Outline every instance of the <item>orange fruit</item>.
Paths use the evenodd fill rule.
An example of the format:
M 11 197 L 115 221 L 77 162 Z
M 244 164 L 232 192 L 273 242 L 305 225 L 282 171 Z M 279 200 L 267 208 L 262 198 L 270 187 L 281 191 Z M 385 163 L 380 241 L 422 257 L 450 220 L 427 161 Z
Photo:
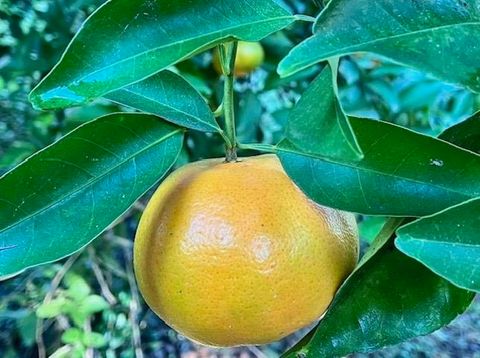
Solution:
M 239 77 L 243 77 L 247 75 L 253 71 L 257 68 L 263 63 L 265 55 L 262 45 L 258 42 L 249 42 L 239 41 L 238 44 L 235 62 L 234 74 Z M 217 49 L 216 51 L 215 49 L 213 57 L 213 65 L 215 69 L 218 74 L 222 74 L 222 70 L 220 62 L 220 57 Z
M 174 172 L 160 185 L 143 214 L 135 240 L 134 255 L 135 271 L 140 290 L 149 306 L 168 324 L 179 332 L 195 341 L 212 346 L 231 346 L 272 342 L 314 322 L 324 313 L 339 286 L 354 268 L 358 259 L 358 235 L 354 215 L 322 206 L 308 199 L 285 173 L 277 157 L 272 154 L 245 158 L 238 162 L 225 163 L 222 159 L 210 159 L 187 165 Z

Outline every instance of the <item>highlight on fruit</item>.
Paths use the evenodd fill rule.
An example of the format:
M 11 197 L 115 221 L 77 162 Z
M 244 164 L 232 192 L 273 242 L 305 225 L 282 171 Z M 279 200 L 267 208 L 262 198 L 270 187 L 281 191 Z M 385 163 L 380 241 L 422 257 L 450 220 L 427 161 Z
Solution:
M 364 356 L 480 357 L 480 271 L 480 0 L 280 0 L 0 0 L 0 321 L 0 357 L 62 358 L 99 357 L 247 357 L 318 358 Z
M 252 344 L 264 344 L 278 340 L 318 320 L 328 307 L 337 289 L 354 268 L 358 258 L 358 234 L 354 215 L 319 205 L 308 199 L 286 174 L 276 156 L 264 155 L 255 157 L 242 158 L 236 162 L 227 163 L 222 159 L 209 159 L 186 165 L 173 173 L 160 185 L 144 212 L 135 238 L 134 259 L 135 272 L 140 290 L 149 306 L 169 325 L 188 338 L 207 345 L 224 347 Z

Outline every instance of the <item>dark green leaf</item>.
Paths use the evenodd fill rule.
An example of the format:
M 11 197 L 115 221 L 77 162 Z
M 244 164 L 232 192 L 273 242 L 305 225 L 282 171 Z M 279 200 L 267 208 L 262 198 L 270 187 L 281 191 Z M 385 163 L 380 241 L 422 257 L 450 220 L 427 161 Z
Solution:
M 221 131 L 214 117 L 213 113 L 201 95 L 185 80 L 180 76 L 170 71 L 164 71 L 147 79 L 124 88 L 107 94 L 105 98 L 113 101 L 139 110 L 145 112 L 154 114 L 181 126 L 197 130 L 208 132 Z
M 286 171 L 305 193 L 318 203 L 340 209 L 370 215 L 405 216 L 421 216 L 428 215 L 480 195 L 480 156 L 440 140 L 413 132 L 389 123 L 365 119 L 349 118 L 358 142 L 364 153 L 364 158 L 358 162 L 343 160 L 329 160 L 306 154 L 287 141 L 282 141 L 278 146 L 278 154 Z
M 152 115 L 138 114 L 112 114 L 87 123 L 32 157 L 0 179 L 0 276 L 8 275 L 30 267 L 62 258 L 82 248 L 96 237 L 111 223 L 123 213 L 144 193 L 165 174 L 175 162 L 182 145 L 183 131 L 177 127 L 167 123 Z
M 433 273 L 424 266 L 387 244 L 367 260 L 345 283 L 337 294 L 329 310 L 320 323 L 312 337 L 292 348 L 285 356 L 294 358 L 341 357 L 353 352 L 370 352 L 386 346 L 401 342 L 416 336 L 431 333 L 449 322 L 466 309 L 473 298 L 474 294 L 456 287 Z
M 399 229 L 395 243 L 398 249 L 419 261 L 436 273 L 460 287 L 480 292 L 480 199 L 474 199 L 448 209 L 432 216 L 422 218 Z
M 6 167 L 10 167 L 17 164 L 26 158 L 34 152 L 36 148 L 32 143 L 25 142 L 21 141 L 18 141 L 13 143 L 10 147 L 0 158 L 0 169 Z
M 314 26 L 314 35 L 295 47 L 280 64 L 278 70 L 283 77 L 289 75 L 316 63 L 332 57 L 358 52 L 371 52 L 385 56 L 397 62 L 408 65 L 432 74 L 446 81 L 463 85 L 475 91 L 480 91 L 480 65 L 477 59 L 480 55 L 480 0 L 427 0 L 423 1 L 411 0 L 378 0 L 373 2 L 369 0 L 332 0 L 319 16 Z
M 286 137 L 290 143 L 305 153 L 327 158 L 357 161 L 362 158 L 362 153 L 357 143 L 347 118 L 340 105 L 337 95 L 336 83 L 337 79 L 337 63 L 335 62 L 332 70 L 331 66 L 326 66 L 321 73 L 311 84 L 291 111 L 289 117 L 286 132 Z
M 480 199 L 476 198 L 445 210 L 429 217 L 422 218 L 401 228 L 397 232 L 396 246 L 404 253 L 418 260 L 435 272 L 458 286 L 480 292 L 480 238 L 478 234 L 480 227 Z M 444 131 L 440 137 L 458 145 L 474 151 L 480 151 L 480 123 L 479 112 L 468 119 Z
M 333 356 L 342 356 L 352 352 L 369 352 L 387 345 L 394 344 L 415 336 L 429 333 L 451 321 L 457 315 L 464 311 L 474 297 L 473 293 L 457 288 L 401 253 L 393 247 L 394 232 L 405 219 L 397 218 L 387 222 L 363 258 L 356 270 L 339 290 L 328 312 L 315 330 L 310 333 L 288 352 L 290 357 L 297 357 L 300 352 L 304 357 Z M 471 124 L 468 120 L 441 134 L 442 139 L 451 141 L 458 145 L 464 145 L 469 149 Z
M 361 239 L 369 243 L 371 243 L 377 236 L 386 222 L 386 218 L 379 216 L 364 216 L 362 220 L 358 225 L 359 231 L 359 235 Z
M 237 140 L 241 143 L 245 143 L 258 142 L 261 137 L 259 132 L 258 123 L 259 123 L 263 112 L 262 105 L 257 94 L 249 91 L 241 95 L 235 103 L 236 122 Z
M 439 137 L 452 143 L 480 154 L 480 113 L 479 111 L 466 120 L 456 125 L 449 128 L 443 132 Z
M 30 312 L 28 316 L 18 319 L 16 323 L 17 328 L 19 331 L 23 344 L 27 346 L 31 346 L 36 343 L 37 318 L 34 312 Z
M 48 76 L 33 90 L 30 99 L 36 108 L 49 109 L 80 105 L 94 98 L 103 96 L 112 91 L 143 79 L 216 44 L 233 38 L 249 41 L 257 41 L 268 35 L 289 25 L 295 18 L 273 1 L 233 0 L 218 1 L 214 0 L 195 1 L 187 0 L 118 0 L 108 1 L 95 12 L 84 24 L 70 44 L 61 60 Z

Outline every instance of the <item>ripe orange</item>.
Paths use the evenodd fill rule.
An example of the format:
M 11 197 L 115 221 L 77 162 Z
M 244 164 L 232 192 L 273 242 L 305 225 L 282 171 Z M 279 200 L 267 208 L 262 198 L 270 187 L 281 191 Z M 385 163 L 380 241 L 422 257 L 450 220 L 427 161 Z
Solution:
M 257 68 L 263 63 L 265 55 L 263 48 L 261 44 L 257 42 L 249 42 L 239 41 L 238 43 L 237 52 L 235 60 L 235 64 L 234 73 L 236 76 L 243 77 L 247 75 L 253 71 Z M 220 57 L 216 49 L 213 56 L 213 65 L 215 69 L 218 74 L 222 74 L 222 69 L 220 63 Z
M 221 159 L 206 160 L 187 165 L 176 171 L 163 182 L 149 203 L 141 220 L 135 241 L 134 258 L 135 270 L 140 290 L 150 307 L 167 323 L 185 336 L 204 344 L 215 346 L 230 346 L 250 344 L 262 344 L 277 340 L 315 321 L 324 313 L 340 284 L 353 269 L 358 259 L 358 236 L 354 215 L 317 205 L 306 197 L 285 173 L 278 159 L 273 154 L 242 159 L 238 162 L 226 163 Z

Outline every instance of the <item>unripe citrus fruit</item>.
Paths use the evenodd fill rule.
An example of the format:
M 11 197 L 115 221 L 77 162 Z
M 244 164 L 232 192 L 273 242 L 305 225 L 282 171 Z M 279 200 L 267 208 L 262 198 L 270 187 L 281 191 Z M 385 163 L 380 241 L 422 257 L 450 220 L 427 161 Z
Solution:
M 239 77 L 246 76 L 257 68 L 263 63 L 265 55 L 263 48 L 261 44 L 257 42 L 249 42 L 239 41 L 238 44 L 235 62 L 234 74 Z M 215 49 L 213 57 L 213 65 L 215 69 L 218 74 L 222 74 L 222 70 L 220 62 L 220 57 L 217 49 L 216 51 Z
M 317 205 L 304 195 L 285 173 L 278 159 L 273 154 L 243 159 L 239 162 L 226 163 L 221 159 L 206 160 L 187 165 L 176 171 L 161 184 L 148 205 L 141 220 L 135 241 L 134 264 L 139 287 L 147 303 L 165 322 L 184 335 L 198 342 L 214 346 L 230 346 L 250 344 L 263 344 L 277 340 L 315 321 L 324 313 L 339 286 L 355 266 L 358 258 L 358 240 L 356 223 L 352 214 Z

